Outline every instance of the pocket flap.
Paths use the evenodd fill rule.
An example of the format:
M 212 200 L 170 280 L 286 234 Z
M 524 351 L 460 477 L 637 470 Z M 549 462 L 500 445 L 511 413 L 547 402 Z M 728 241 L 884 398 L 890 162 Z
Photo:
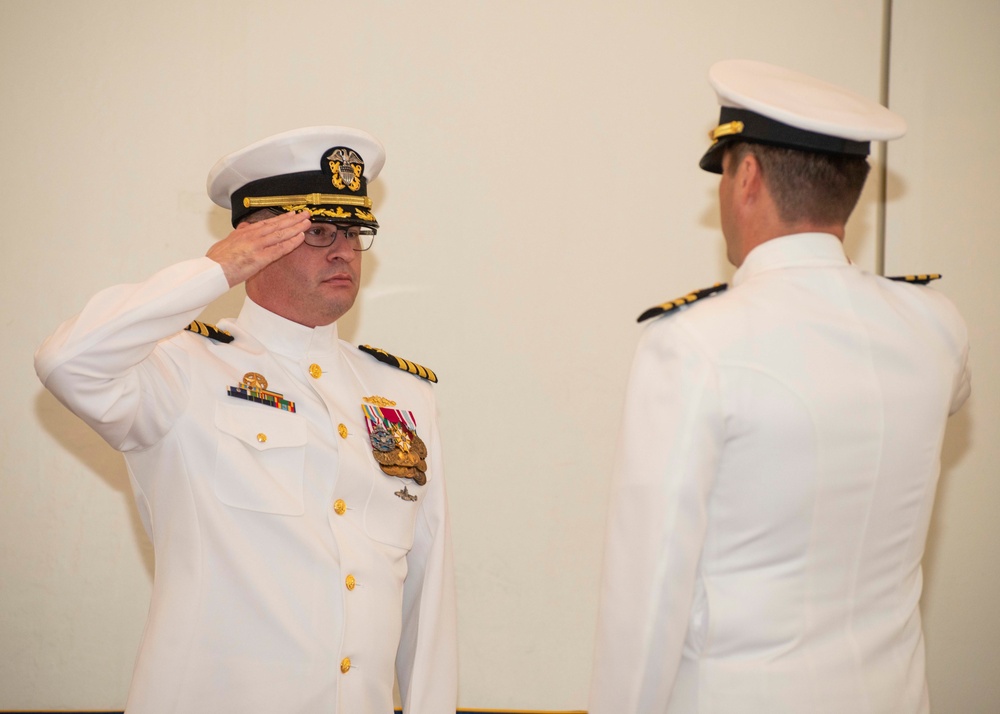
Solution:
M 305 446 L 306 441 L 306 424 L 300 416 L 284 411 L 262 406 L 255 408 L 236 404 L 218 403 L 215 416 L 215 424 L 219 430 L 236 438 L 253 448 L 260 451 L 283 447 Z

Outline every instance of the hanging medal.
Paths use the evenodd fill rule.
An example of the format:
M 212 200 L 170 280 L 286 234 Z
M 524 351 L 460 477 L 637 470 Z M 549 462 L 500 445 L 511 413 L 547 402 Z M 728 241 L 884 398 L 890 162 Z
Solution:
M 396 409 L 393 401 L 380 397 L 366 397 L 362 406 L 368 430 L 373 456 L 383 472 L 390 476 L 412 480 L 419 485 L 425 485 L 427 467 L 426 458 L 428 454 L 427 447 L 417 433 L 415 419 L 412 412 Z

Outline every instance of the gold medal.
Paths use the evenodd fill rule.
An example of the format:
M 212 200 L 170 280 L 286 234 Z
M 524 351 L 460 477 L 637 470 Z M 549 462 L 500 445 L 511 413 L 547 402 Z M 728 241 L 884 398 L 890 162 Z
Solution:
M 410 467 L 414 467 L 423 460 L 420 456 L 412 452 L 405 453 L 395 450 L 388 452 L 381 452 L 373 449 L 373 456 L 380 465 L 388 465 Z
M 404 478 L 411 479 L 420 486 L 426 484 L 426 474 L 415 467 L 409 467 L 389 465 L 380 465 L 381 470 L 388 475 L 400 478 Z
M 426 471 L 426 464 L 425 460 L 428 453 L 425 443 L 415 433 L 411 433 L 408 447 L 405 451 L 398 447 L 388 451 L 384 451 L 373 447 L 373 455 L 380 464 L 387 465 L 394 465 L 410 467 L 423 465 L 422 471 Z
M 416 425 L 413 413 L 390 407 L 396 404 L 383 397 L 365 397 L 362 409 L 365 416 L 374 459 L 385 474 L 398 478 L 410 479 L 419 485 L 424 485 L 427 481 L 426 475 L 428 450 L 426 445 L 416 432 Z

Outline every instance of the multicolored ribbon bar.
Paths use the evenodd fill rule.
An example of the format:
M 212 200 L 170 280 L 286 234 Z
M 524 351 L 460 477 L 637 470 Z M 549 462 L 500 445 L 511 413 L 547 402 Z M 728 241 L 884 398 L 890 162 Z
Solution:
M 410 432 L 416 432 L 416 425 L 414 416 L 411 411 L 404 411 L 387 407 L 381 407 L 363 403 L 362 408 L 369 426 L 369 433 L 380 424 L 388 428 L 393 424 L 401 424 L 407 427 Z
M 238 398 L 294 413 L 296 411 L 294 402 L 283 398 L 283 394 L 266 390 L 256 381 L 247 378 L 254 374 L 249 372 L 239 386 L 231 386 L 227 388 L 227 396 Z

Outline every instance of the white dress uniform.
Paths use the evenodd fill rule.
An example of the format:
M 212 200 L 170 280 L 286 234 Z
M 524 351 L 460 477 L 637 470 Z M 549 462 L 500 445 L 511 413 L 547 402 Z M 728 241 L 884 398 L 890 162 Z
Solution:
M 969 392 L 966 327 L 952 304 L 931 288 L 900 283 L 863 272 L 847 260 L 837 237 L 825 234 L 801 234 L 772 240 L 754 248 L 736 273 L 730 290 L 660 317 L 644 329 L 630 377 L 614 475 L 590 714 L 906 714 L 929 711 L 920 616 L 921 562 L 935 494 L 946 420 L 965 400 Z
M 381 363 L 338 338 L 336 324 L 312 329 L 282 318 L 247 300 L 237 320 L 219 323 L 236 339 L 227 345 L 183 329 L 208 304 L 229 289 L 221 267 L 206 257 L 169 267 L 141 284 L 114 287 L 97 294 L 78 317 L 62 325 L 36 353 L 36 369 L 46 387 L 125 456 L 140 516 L 156 550 L 152 599 L 127 704 L 128 713 L 384 714 L 391 712 L 394 665 L 406 714 L 452 714 L 456 707 L 457 664 L 452 556 L 434 398 L 428 382 Z M 374 458 L 362 406 L 366 397 L 383 397 L 409 412 L 428 450 L 425 485 L 383 474 Z M 249 372 L 264 376 L 270 389 L 295 405 L 294 413 L 227 395 Z

